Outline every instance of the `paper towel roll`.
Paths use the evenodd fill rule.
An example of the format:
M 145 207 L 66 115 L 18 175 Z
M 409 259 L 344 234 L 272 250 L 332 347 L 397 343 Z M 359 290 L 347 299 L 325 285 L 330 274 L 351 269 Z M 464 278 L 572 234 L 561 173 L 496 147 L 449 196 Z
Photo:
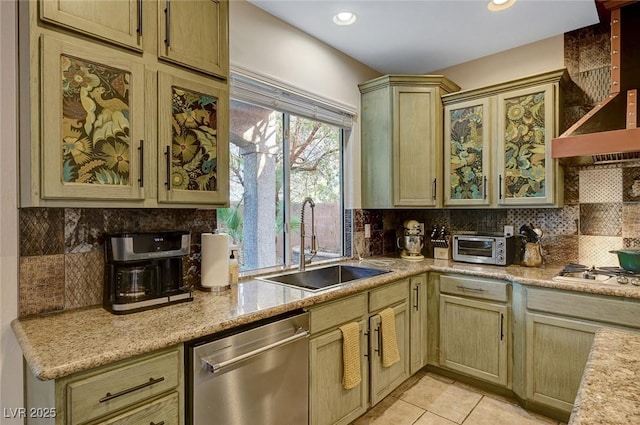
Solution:
M 204 288 L 221 289 L 229 285 L 229 238 L 227 234 L 222 234 L 203 233 L 201 236 L 201 286 Z

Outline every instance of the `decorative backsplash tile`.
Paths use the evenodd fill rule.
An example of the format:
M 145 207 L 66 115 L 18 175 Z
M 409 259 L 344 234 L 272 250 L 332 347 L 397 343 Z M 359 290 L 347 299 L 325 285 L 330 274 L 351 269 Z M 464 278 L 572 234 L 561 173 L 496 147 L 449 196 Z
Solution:
M 36 256 L 60 254 L 65 253 L 64 226 L 64 209 L 58 208 L 32 208 L 30 209 L 21 209 L 19 214 L 20 252 L 20 256 Z
M 542 240 L 543 255 L 547 265 L 564 265 L 570 263 L 576 263 L 579 261 L 578 256 L 578 251 L 579 237 L 576 235 L 558 235 L 556 236 L 544 236 Z
M 64 279 L 65 283 L 64 292 L 64 308 L 66 309 L 96 305 L 102 304 L 102 296 L 104 277 L 104 250 L 99 249 L 87 252 L 68 254 L 64 256 Z
M 640 202 L 640 167 L 629 167 L 627 168 L 623 168 L 622 172 L 623 186 L 623 202 Z
M 640 203 L 630 203 L 628 204 L 623 204 L 622 209 L 622 236 L 625 238 L 640 238 Z
M 200 282 L 200 234 L 216 230 L 216 210 L 176 209 L 142 209 L 22 208 L 20 212 L 20 316 L 65 309 L 101 304 L 104 268 L 104 235 L 110 233 L 185 230 L 191 231 L 192 238 L 191 253 L 184 261 L 184 274 L 185 284 L 192 286 Z
M 609 251 L 619 249 L 623 247 L 623 238 L 619 237 L 593 236 L 579 236 L 579 262 L 589 266 L 593 265 L 602 266 L 619 266 L 618 258 L 616 254 L 609 253 Z
M 599 203 L 622 202 L 622 168 L 600 168 L 596 169 L 586 169 L 580 170 L 579 183 L 580 192 L 579 199 L 579 203 Z
M 579 203 L 579 169 L 576 167 L 566 167 L 564 174 L 564 201 L 565 205 L 575 204 Z
M 580 203 L 580 235 L 607 236 L 622 236 L 622 203 Z
M 19 283 L 19 316 L 22 317 L 27 315 L 50 311 L 61 310 L 64 308 L 65 274 L 65 262 L 63 253 L 54 255 L 30 256 L 20 258 Z

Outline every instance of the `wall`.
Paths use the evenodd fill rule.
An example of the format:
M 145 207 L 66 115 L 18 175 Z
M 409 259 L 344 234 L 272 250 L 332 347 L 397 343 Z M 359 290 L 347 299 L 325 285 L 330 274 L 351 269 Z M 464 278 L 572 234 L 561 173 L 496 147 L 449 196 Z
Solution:
M 17 2 L 0 1 L 0 28 L 2 28 L 2 37 L 0 41 L 0 56 L 2 60 L 0 68 L 0 148 L 0 166 L 2 170 L 0 174 L 0 227 L 0 273 L 2 280 L 0 288 L 0 409 L 18 408 L 23 406 L 22 391 L 22 358 L 21 351 L 10 327 L 10 321 L 17 317 L 18 295 L 17 273 L 18 249 L 17 171 L 16 167 L 17 149 L 17 57 Z M 23 423 L 21 419 L 5 418 L 4 414 L 0 418 L 0 423 L 4 425 Z
M 360 96 L 357 84 L 379 76 L 378 72 L 353 59 L 243 0 L 230 1 L 230 60 L 231 66 L 270 78 L 307 92 L 346 106 L 359 113 L 360 107 Z M 356 119 L 351 137 L 347 142 L 345 163 L 350 165 L 345 168 L 345 204 L 347 208 L 359 208 L 360 202 L 360 122 Z
M 564 44 L 562 34 L 536 42 L 457 65 L 436 71 L 430 74 L 443 74 L 456 83 L 464 90 L 482 87 L 530 75 L 558 69 L 564 67 Z

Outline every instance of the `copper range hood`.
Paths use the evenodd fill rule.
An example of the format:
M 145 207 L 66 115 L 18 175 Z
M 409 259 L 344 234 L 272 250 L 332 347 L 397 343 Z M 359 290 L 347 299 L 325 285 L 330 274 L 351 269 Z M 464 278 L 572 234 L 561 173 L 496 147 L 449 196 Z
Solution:
M 640 3 L 627 1 L 603 1 L 598 4 L 600 9 L 610 13 L 611 27 L 611 85 L 610 94 L 583 117 L 560 136 L 552 140 L 552 158 L 559 158 L 564 162 L 581 164 L 618 162 L 636 160 L 640 159 L 640 128 L 637 128 L 637 101 L 640 84 Z

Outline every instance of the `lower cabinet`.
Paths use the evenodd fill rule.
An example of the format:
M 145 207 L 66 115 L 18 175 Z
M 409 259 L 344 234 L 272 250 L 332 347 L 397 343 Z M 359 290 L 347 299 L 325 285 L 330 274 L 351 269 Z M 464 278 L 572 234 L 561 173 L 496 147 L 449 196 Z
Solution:
M 184 402 L 183 351 L 181 346 L 163 350 L 72 375 L 53 381 L 39 381 L 30 374 L 26 378 L 26 395 L 27 407 L 55 406 L 55 413 L 50 419 L 36 418 L 27 418 L 27 424 L 73 425 L 78 424 L 128 424 L 149 423 L 171 425 L 184 425 Z
M 448 276 L 440 277 L 440 366 L 505 387 L 509 387 L 508 352 L 510 335 L 508 298 L 506 282 L 468 277 Z
M 409 279 L 403 279 L 372 290 L 310 309 L 310 425 L 345 425 L 350 423 L 390 393 L 410 376 L 410 326 Z M 361 383 L 354 388 L 347 390 L 342 386 L 343 368 L 343 337 L 339 326 L 356 321 L 360 327 Z M 398 362 L 388 367 L 382 366 L 381 332 L 381 317 L 378 312 L 389 307 L 393 307 L 397 342 L 400 358 Z
M 594 335 L 597 329 L 605 326 L 634 331 L 640 331 L 640 300 L 580 293 L 540 288 L 527 287 L 526 292 L 526 310 L 524 316 L 526 349 L 524 355 L 525 384 L 524 388 L 526 400 L 560 411 L 567 415 L 571 412 L 593 341 Z
M 427 315 L 428 311 L 427 304 L 427 294 L 428 290 L 427 283 L 427 274 L 422 274 L 410 278 L 410 318 L 411 322 L 410 327 L 411 332 L 410 339 L 411 360 L 410 369 L 411 376 L 426 365 L 428 358 L 428 320 Z
M 526 358 L 527 376 L 526 389 L 527 399 L 541 404 L 567 412 L 571 411 L 591 348 L 595 332 L 599 326 L 581 321 L 538 314 L 526 313 Z

